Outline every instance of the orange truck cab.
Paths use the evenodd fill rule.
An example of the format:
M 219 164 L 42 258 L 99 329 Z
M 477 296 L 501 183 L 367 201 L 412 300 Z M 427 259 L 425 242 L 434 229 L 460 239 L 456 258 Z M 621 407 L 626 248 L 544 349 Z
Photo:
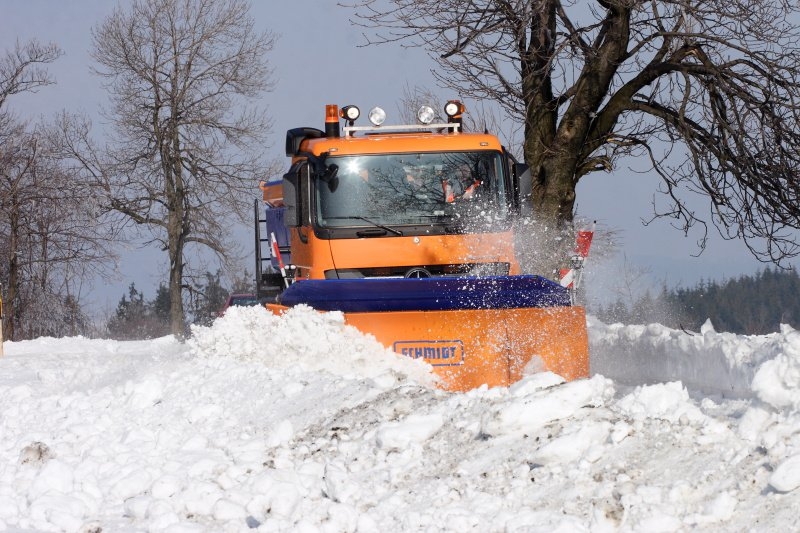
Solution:
M 326 106 L 325 129 L 295 128 L 286 133 L 286 154 L 292 165 L 282 178 L 262 183 L 264 212 L 256 202 L 256 261 L 259 297 L 275 300 L 267 306 L 276 313 L 303 303 L 321 311 L 342 311 L 347 322 L 370 334 L 401 355 L 427 360 L 441 377 L 444 389 L 465 390 L 482 385 L 507 385 L 519 379 L 527 369 L 549 369 L 571 380 L 589 375 L 584 309 L 572 305 L 569 290 L 540 276 L 522 275 L 514 250 L 513 222 L 524 206 L 524 197 L 530 190 L 530 176 L 525 166 L 517 163 L 493 135 L 462 132 L 463 105 L 455 100 L 445 105 L 446 122 L 436 121 L 433 109 L 424 106 L 418 114 L 419 125 L 384 126 L 385 113 L 378 107 L 370 111 L 371 126 L 355 126 L 361 112 L 354 106 Z

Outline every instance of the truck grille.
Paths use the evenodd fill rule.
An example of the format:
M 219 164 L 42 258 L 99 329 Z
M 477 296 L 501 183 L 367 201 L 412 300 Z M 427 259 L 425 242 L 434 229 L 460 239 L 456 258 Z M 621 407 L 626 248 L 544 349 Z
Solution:
M 493 263 L 475 263 L 440 265 L 421 265 L 365 268 L 355 269 L 339 269 L 329 270 L 325 272 L 326 279 L 391 278 L 416 277 L 462 277 L 467 276 L 476 277 L 509 275 L 510 263 L 500 262 Z

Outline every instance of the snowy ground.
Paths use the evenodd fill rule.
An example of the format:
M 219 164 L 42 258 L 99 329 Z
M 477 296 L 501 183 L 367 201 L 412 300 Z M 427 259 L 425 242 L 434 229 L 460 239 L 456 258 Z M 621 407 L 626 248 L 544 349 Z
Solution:
M 210 328 L 198 329 L 187 346 L 168 338 L 139 342 L 116 342 L 77 338 L 5 343 L 5 357 L 0 360 L 0 530 L 108 532 L 149 531 L 359 531 L 602 532 L 625 531 L 796 531 L 800 488 L 800 333 L 790 329 L 769 336 L 747 337 L 715 333 L 710 325 L 693 335 L 659 326 L 606 325 L 590 320 L 593 378 L 567 383 L 548 373 L 532 375 L 510 388 L 454 394 L 436 390 L 424 365 L 397 357 L 341 323 L 341 316 L 298 309 L 279 319 L 258 308 L 232 309 Z

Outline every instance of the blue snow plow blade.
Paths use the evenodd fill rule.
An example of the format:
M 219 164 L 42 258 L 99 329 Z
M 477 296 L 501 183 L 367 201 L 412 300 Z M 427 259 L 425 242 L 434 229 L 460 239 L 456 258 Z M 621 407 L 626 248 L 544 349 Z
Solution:
M 304 304 L 321 311 L 364 312 L 457 310 L 464 309 L 500 309 L 571 306 L 569 291 L 557 283 L 539 276 L 527 275 L 523 276 L 504 276 L 473 278 L 449 278 L 445 277 L 416 279 L 394 278 L 376 278 L 337 280 L 300 280 L 289 286 L 281 295 L 279 303 L 287 307 Z

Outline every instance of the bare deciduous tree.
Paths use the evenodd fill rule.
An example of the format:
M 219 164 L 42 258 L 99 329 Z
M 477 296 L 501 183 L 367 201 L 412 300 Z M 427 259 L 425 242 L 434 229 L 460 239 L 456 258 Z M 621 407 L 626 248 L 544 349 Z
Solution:
M 6 337 L 16 340 L 42 335 L 85 334 L 86 318 L 79 305 L 83 283 L 100 269 L 108 257 L 96 231 L 96 217 L 87 211 L 91 209 L 91 197 L 81 185 L 63 172 L 52 158 L 41 127 L 33 128 L 15 118 L 8 108 L 8 97 L 27 92 L 33 92 L 54 82 L 45 67 L 62 55 L 61 49 L 55 44 L 41 44 L 36 40 L 17 45 L 0 59 L 0 258 L 0 276 L 6 283 Z
M 649 168 L 660 176 L 668 206 L 654 214 L 671 218 L 685 231 L 699 222 L 706 236 L 711 223 L 728 239 L 741 238 L 757 258 L 779 262 L 800 254 L 795 232 L 800 226 L 800 44 L 800 6 L 781 0 L 408 0 L 360 0 L 349 5 L 356 9 L 355 22 L 373 31 L 368 43 L 400 42 L 425 48 L 441 68 L 435 73 L 440 84 L 465 98 L 494 100 L 524 127 L 523 153 L 534 177 L 533 205 L 536 213 L 550 225 L 568 222 L 573 218 L 576 186 L 583 177 L 596 171 L 613 171 L 623 159 L 632 155 L 649 162 Z M 691 210 L 686 199 L 695 192 L 710 199 L 710 211 L 706 216 Z
M 29 129 L 25 125 L 11 121 L 16 127 L 4 129 L 0 135 L 0 236 L 4 237 L 1 249 L 4 260 L 0 269 L 7 280 L 8 323 L 7 328 L 8 337 L 17 340 L 44 335 L 85 334 L 86 320 L 79 308 L 84 283 L 102 273 L 113 257 L 108 248 L 111 238 L 111 226 L 104 223 L 93 200 L 92 189 L 64 170 L 49 144 L 45 126 Z
M 92 145 L 85 125 L 65 122 L 65 146 L 104 188 L 106 207 L 123 216 L 130 223 L 145 232 L 168 253 L 171 332 L 178 336 L 184 335 L 184 300 L 188 246 L 210 249 L 224 260 L 232 252 L 230 230 L 236 221 L 250 214 L 252 191 L 257 179 L 270 172 L 263 159 L 269 123 L 265 112 L 251 103 L 271 86 L 271 74 L 265 58 L 275 42 L 271 33 L 257 31 L 245 0 L 138 0 L 118 9 L 93 31 L 93 56 L 98 65 L 96 72 L 104 81 L 112 103 L 106 114 L 114 130 L 102 152 Z

